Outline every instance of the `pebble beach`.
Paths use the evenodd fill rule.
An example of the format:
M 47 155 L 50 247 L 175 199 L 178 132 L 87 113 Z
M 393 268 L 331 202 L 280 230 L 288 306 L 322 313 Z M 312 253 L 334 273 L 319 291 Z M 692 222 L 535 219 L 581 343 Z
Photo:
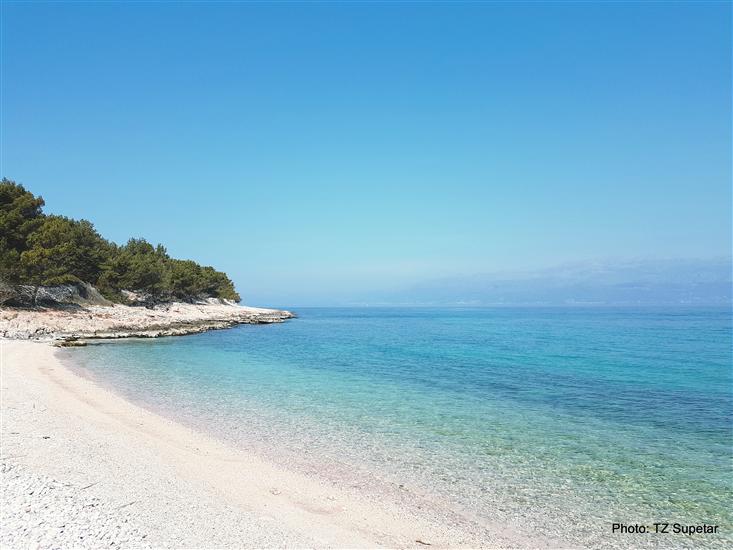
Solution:
M 328 485 L 300 473 L 289 471 L 134 405 L 68 370 L 56 357 L 58 350 L 46 343 L 0 340 L 2 387 L 2 503 L 0 541 L 1 548 L 96 548 L 187 547 L 253 548 L 312 547 L 327 548 L 422 547 L 427 544 L 441 547 L 512 546 L 512 532 L 496 532 L 488 538 L 475 539 L 430 514 L 409 514 L 395 502 L 364 499 L 358 492 Z

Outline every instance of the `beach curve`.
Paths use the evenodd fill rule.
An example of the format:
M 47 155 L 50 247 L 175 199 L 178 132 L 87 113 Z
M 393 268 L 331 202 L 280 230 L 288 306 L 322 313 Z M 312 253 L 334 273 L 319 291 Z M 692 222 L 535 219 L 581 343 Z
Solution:
M 540 541 L 528 541 L 509 531 L 482 534 L 479 540 L 437 519 L 406 514 L 396 503 L 360 498 L 359 492 L 328 485 L 297 472 L 288 471 L 242 449 L 238 449 L 143 409 L 69 370 L 59 361 L 55 348 L 43 343 L 1 340 L 2 383 L 3 541 L 3 548 L 40 544 L 97 546 L 114 542 L 116 546 L 191 547 L 421 547 L 427 544 L 439 547 L 514 546 L 546 546 Z M 68 514 L 43 499 L 60 488 L 68 493 L 62 498 Z M 68 510 L 88 508 L 96 509 L 97 516 L 73 515 Z M 20 492 L 35 484 L 43 487 L 34 498 Z

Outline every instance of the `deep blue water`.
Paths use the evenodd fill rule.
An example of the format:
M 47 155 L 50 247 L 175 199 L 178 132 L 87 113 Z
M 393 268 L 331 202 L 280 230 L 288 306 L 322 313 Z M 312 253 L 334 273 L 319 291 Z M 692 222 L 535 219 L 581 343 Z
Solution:
M 324 309 L 299 309 L 299 319 L 278 325 L 247 326 L 186 337 L 96 345 L 70 352 L 83 371 L 134 400 L 229 440 L 280 457 L 292 454 L 292 463 L 308 469 L 326 464 L 333 475 L 347 476 L 352 466 L 441 495 L 457 510 L 469 510 L 477 522 L 484 517 L 517 522 L 539 532 L 557 532 L 586 545 L 602 540 L 611 521 L 718 523 L 724 534 L 701 542 L 709 546 L 732 544 L 733 394 L 731 312 L 727 309 L 662 308 Z M 661 545 L 683 544 L 667 538 Z

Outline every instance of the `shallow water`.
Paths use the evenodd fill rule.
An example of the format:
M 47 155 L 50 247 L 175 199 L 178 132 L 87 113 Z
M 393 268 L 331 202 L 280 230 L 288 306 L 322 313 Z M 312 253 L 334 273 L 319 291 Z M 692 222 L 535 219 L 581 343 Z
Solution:
M 733 453 L 733 393 L 731 313 L 728 309 L 664 308 L 326 309 L 299 309 L 299 319 L 278 325 L 248 326 L 180 338 L 118 342 L 65 351 L 82 372 L 137 402 L 286 464 L 346 483 L 369 485 L 369 491 L 401 484 L 438 499 L 472 524 L 507 523 L 526 532 L 580 545 L 733 546 Z M 720 525 L 718 535 L 650 534 L 634 538 L 610 533 L 613 522 L 650 525 L 656 522 Z

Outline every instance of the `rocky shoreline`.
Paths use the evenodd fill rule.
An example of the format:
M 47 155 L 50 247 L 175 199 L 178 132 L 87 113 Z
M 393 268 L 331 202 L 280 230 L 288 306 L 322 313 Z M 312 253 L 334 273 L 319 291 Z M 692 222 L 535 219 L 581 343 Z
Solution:
M 60 345 L 82 344 L 86 339 L 111 339 L 136 337 L 149 338 L 184 335 L 225 328 L 243 324 L 261 324 L 278 323 L 296 316 L 287 311 L 242 306 L 213 299 L 197 303 L 175 302 L 157 305 L 150 308 L 117 304 L 108 306 L 94 305 L 82 306 L 78 305 L 26 308 L 0 307 L 0 337 L 10 339 L 55 341 Z

